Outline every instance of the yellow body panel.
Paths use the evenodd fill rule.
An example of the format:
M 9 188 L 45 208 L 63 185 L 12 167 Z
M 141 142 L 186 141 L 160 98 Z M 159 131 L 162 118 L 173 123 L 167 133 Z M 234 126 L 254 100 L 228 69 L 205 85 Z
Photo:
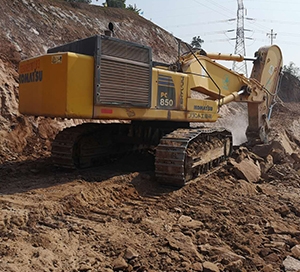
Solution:
M 189 98 L 188 101 L 187 108 L 189 112 L 188 117 L 190 119 L 198 119 L 202 120 L 206 122 L 216 121 L 219 116 L 217 113 L 218 109 L 218 103 L 215 101 L 209 100 L 205 100 L 193 99 Z
M 73 53 L 69 53 L 50 54 L 22 61 L 19 68 L 20 82 L 19 96 L 20 98 L 19 109 L 21 113 L 31 115 L 42 116 L 80 118 L 92 118 L 93 108 L 93 92 L 94 62 L 93 57 Z
M 240 90 L 241 86 L 246 85 L 244 76 L 240 76 L 236 73 L 204 56 L 197 56 L 199 61 L 199 62 L 192 56 L 190 58 L 186 59 L 183 64 L 183 71 L 190 74 L 189 89 L 198 91 L 211 97 L 215 98 L 224 97 L 236 91 Z M 202 66 L 198 63 L 201 62 Z
M 199 122 L 215 122 L 219 118 L 219 114 L 215 112 L 210 113 L 206 113 L 201 111 L 190 111 L 168 110 L 148 109 L 130 108 L 114 107 L 110 107 L 96 106 L 94 111 L 95 117 L 93 118 L 100 119 L 111 119 L 134 120 L 157 120 L 176 121 Z
M 189 99 L 187 98 L 188 94 L 188 75 L 182 73 L 169 71 L 164 69 L 153 68 L 152 73 L 151 108 L 126 107 L 106 106 L 94 106 L 94 119 L 112 119 L 135 120 L 161 120 L 176 121 L 199 122 L 215 122 L 219 116 L 217 113 L 218 108 L 216 101 Z M 164 80 L 169 79 L 171 84 L 174 88 L 174 96 L 170 96 L 170 93 L 164 92 L 159 93 L 158 89 L 160 85 L 160 77 Z M 160 104 L 162 101 L 164 105 L 167 101 L 169 104 L 172 100 L 172 107 L 165 109 Z
M 186 109 L 187 103 L 186 101 L 188 93 L 187 89 L 188 75 L 181 73 L 160 69 L 153 68 L 152 71 L 152 94 L 151 103 L 152 107 L 157 108 L 159 103 L 158 99 L 157 99 L 159 80 L 158 78 L 160 74 L 161 75 L 167 76 L 172 78 L 175 89 L 175 104 L 177 109 L 184 110 Z M 166 98 L 168 97 L 160 96 L 160 100 L 162 98 Z
M 150 100 L 151 104 L 151 108 L 142 108 L 125 106 L 107 105 L 96 105 L 93 103 L 94 91 L 94 58 L 89 56 L 72 53 L 61 53 L 49 54 L 26 60 L 20 63 L 20 98 L 19 109 L 21 113 L 29 115 L 69 118 L 117 119 L 122 120 L 162 120 L 196 122 L 215 122 L 219 116 L 217 113 L 218 108 L 216 101 L 206 100 L 189 99 L 189 75 L 182 73 L 169 71 L 165 69 L 152 68 L 152 87 Z M 164 86 L 166 84 L 167 92 L 159 91 L 160 86 Z M 168 87 L 170 84 L 172 91 L 168 93 Z M 171 106 L 165 107 L 167 102 Z

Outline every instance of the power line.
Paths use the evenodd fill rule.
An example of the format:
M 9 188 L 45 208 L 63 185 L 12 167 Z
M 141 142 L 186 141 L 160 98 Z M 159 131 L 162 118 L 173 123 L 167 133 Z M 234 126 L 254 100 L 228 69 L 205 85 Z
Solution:
M 283 32 L 285 33 L 281 32 L 278 32 L 278 35 L 283 36 L 289 36 L 296 37 L 300 37 L 300 34 L 298 33 L 289 33 Z
M 227 8 L 227 7 L 224 6 L 212 0 L 210 0 L 210 4 L 211 3 L 217 6 L 223 10 L 225 10 L 229 13 L 232 15 L 230 16 L 234 15 L 234 11 L 233 13 L 232 10 Z
M 214 11 L 226 17 L 229 16 L 212 8 L 196 0 L 193 0 L 194 2 L 205 7 Z
M 234 19 L 227 19 L 225 20 L 210 21 L 206 22 L 199 22 L 183 24 L 169 25 L 165 26 L 166 28 L 169 27 L 189 27 L 195 25 L 201 25 L 214 24 L 218 23 L 231 22 L 236 20 Z
M 259 19 L 251 18 L 252 20 L 257 21 L 263 22 L 274 23 L 286 24 L 293 25 L 297 24 L 298 26 L 300 23 L 300 22 L 290 21 L 274 20 Z

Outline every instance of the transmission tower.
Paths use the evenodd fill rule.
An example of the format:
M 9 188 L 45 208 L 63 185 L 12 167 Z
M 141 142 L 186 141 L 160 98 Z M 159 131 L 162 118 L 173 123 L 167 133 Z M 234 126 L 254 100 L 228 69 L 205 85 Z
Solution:
M 244 31 L 245 33 L 244 24 L 244 7 L 243 0 L 237 0 L 238 5 L 237 16 L 236 40 L 236 41 L 234 54 L 239 54 L 243 56 L 247 55 L 246 54 L 245 45 Z M 246 61 L 240 62 L 233 61 L 233 70 L 239 73 L 241 73 L 247 76 L 247 68 Z
M 272 28 L 270 33 L 267 33 L 267 36 L 270 37 L 271 42 L 271 46 L 273 44 L 273 40 L 276 38 L 277 34 L 278 33 L 274 33 Z

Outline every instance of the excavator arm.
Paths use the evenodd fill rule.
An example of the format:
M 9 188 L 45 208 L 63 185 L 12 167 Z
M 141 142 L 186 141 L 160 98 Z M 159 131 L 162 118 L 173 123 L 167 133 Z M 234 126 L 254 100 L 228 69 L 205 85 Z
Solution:
M 215 101 L 220 107 L 233 101 L 238 102 L 243 102 L 248 104 L 248 124 L 247 135 L 249 140 L 255 139 L 259 139 L 263 142 L 267 142 L 268 124 L 268 120 L 270 117 L 272 105 L 276 96 L 282 67 L 282 55 L 278 46 L 274 46 L 262 47 L 257 51 L 253 60 L 253 67 L 250 78 L 246 78 L 244 75 L 238 74 L 215 62 L 214 60 L 220 60 L 243 61 L 244 57 L 237 55 L 211 54 L 203 53 L 203 51 L 193 52 L 180 58 L 180 64 L 183 72 L 190 75 L 190 84 L 189 89 L 207 95 L 206 99 Z

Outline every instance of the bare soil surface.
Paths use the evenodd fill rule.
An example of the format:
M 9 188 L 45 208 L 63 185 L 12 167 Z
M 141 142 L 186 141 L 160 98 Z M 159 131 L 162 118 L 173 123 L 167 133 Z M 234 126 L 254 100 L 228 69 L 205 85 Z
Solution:
M 136 41 L 154 47 L 154 60 L 171 62 L 177 54 L 177 43 L 173 36 L 145 19 L 127 11 L 100 8 L 82 4 L 72 4 L 61 1 L 39 0 L 0 0 L 0 32 L 1 36 L 0 53 L 0 271 L 102 271 L 106 272 L 119 271 L 205 271 L 300 271 L 300 138 L 299 81 L 285 75 L 280 95 L 285 102 L 275 106 L 271 122 L 272 131 L 271 144 L 266 147 L 241 146 L 236 148 L 231 158 L 220 166 L 192 181 L 182 188 L 163 187 L 154 179 L 153 158 L 150 154 L 133 154 L 107 165 L 85 170 L 67 171 L 53 167 L 50 156 L 51 142 L 59 129 L 82 122 L 82 120 L 56 120 L 40 117 L 26 117 L 18 113 L 18 79 L 17 64 L 22 58 L 44 53 L 48 47 L 96 34 L 96 30 L 102 34 L 109 21 L 115 21 L 119 38 Z M 233 107 L 224 110 L 228 126 L 237 131 L 235 137 L 239 137 L 241 127 L 246 127 L 244 107 Z
M 0 224 L 0 265 L 3 271 L 293 271 L 284 269 L 283 263 L 287 256 L 297 257 L 297 253 L 293 253 L 300 243 L 300 186 L 297 163 L 286 153 L 256 182 L 250 182 L 239 177 L 228 162 L 190 182 L 182 189 L 161 186 L 154 180 L 153 159 L 149 154 L 133 154 L 108 165 L 86 170 L 65 171 L 54 168 L 48 155 L 16 162 L 5 162 L 0 167 L 0 203 L 1 207 Z M 273 124 L 278 129 L 273 135 L 282 134 L 282 129 L 288 131 L 286 125 L 295 123 L 298 112 L 292 111 L 294 105 L 286 106 L 281 105 L 276 108 Z M 297 138 L 287 141 L 297 150 Z M 231 158 L 238 161 L 238 149 Z M 283 116 L 290 116 L 282 121 Z

